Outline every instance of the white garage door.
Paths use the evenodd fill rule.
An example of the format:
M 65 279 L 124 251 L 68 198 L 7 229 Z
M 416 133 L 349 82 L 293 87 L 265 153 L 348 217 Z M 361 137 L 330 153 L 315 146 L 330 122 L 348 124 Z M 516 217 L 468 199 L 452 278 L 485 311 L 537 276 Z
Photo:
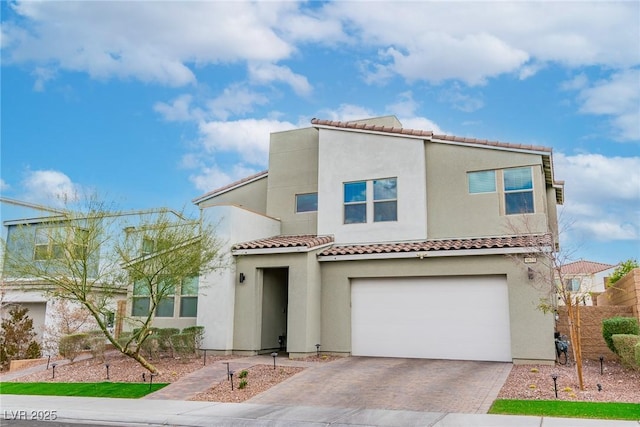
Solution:
M 358 356 L 402 357 L 465 360 L 511 361 L 511 354 L 508 295 L 506 278 L 502 276 L 476 276 L 472 277 L 386 278 L 352 279 L 351 285 L 352 311 L 352 354 Z

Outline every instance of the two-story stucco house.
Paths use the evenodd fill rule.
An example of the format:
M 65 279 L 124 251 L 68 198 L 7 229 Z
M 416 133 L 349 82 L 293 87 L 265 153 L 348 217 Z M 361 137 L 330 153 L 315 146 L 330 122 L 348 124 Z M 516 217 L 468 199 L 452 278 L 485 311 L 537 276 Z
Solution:
M 544 292 L 532 284 L 532 272 L 551 275 L 534 254 L 555 249 L 557 225 L 556 205 L 563 203 L 563 183 L 554 181 L 552 155 L 550 148 L 469 139 L 404 128 L 394 116 L 349 122 L 312 120 L 311 127 L 271 134 L 268 170 L 195 198 L 204 220 L 215 222 L 233 257 L 233 268 L 200 279 L 201 289 L 208 289 L 199 295 L 197 323 L 206 327 L 205 348 L 248 355 L 282 349 L 292 357 L 316 353 L 318 343 L 322 352 L 350 355 L 455 359 L 520 362 L 553 360 L 554 319 L 535 308 Z
M 560 274 L 564 283 L 564 289 L 570 291 L 578 301 L 584 305 L 593 305 L 594 297 L 606 290 L 605 284 L 608 277 L 614 272 L 616 265 L 584 260 L 577 261 L 565 264 L 560 267 Z M 562 305 L 562 300 L 558 302 Z

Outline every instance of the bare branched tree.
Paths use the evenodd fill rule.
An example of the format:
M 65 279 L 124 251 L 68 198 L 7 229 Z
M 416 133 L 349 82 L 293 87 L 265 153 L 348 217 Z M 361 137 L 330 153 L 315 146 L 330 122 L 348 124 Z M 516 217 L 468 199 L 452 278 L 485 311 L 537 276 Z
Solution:
M 574 281 L 575 277 L 564 272 L 562 267 L 574 260 L 575 249 L 566 248 L 559 244 L 560 237 L 566 234 L 572 223 L 562 216 L 559 219 L 559 230 L 549 229 L 546 234 L 551 245 L 545 240 L 540 240 L 538 247 L 534 247 L 531 254 L 511 258 L 521 267 L 532 274 L 532 284 L 542 291 L 545 296 L 540 300 L 538 308 L 544 312 L 553 312 L 557 314 L 558 305 L 564 305 L 567 311 L 568 327 L 573 358 L 576 366 L 576 372 L 580 389 L 584 391 L 582 351 L 581 341 L 580 302 L 586 298 L 587 292 L 581 284 Z M 517 234 L 534 234 L 535 227 L 528 223 L 528 217 L 522 217 L 519 222 L 512 221 L 509 225 L 510 232 Z M 530 265 L 526 263 L 527 258 L 534 259 L 543 268 L 530 269 Z
M 108 341 L 118 350 L 152 372 L 158 371 L 139 351 L 148 337 L 158 305 L 175 290 L 175 285 L 187 277 L 196 277 L 210 271 L 225 267 L 226 262 L 220 250 L 221 242 L 217 239 L 214 226 L 185 218 L 179 213 L 165 209 L 132 213 L 115 211 L 94 197 L 89 197 L 83 209 L 66 210 L 63 214 L 48 218 L 46 222 L 26 223 L 8 235 L 4 243 L 5 262 L 3 270 L 3 285 L 21 286 L 25 290 L 38 290 L 52 297 L 76 302 L 88 310 Z M 130 290 L 134 283 L 144 288 L 149 303 L 144 314 L 135 316 L 125 315 L 124 322 L 137 326 L 135 334 L 123 342 L 117 338 L 108 324 L 113 317 L 115 301 L 131 294 Z

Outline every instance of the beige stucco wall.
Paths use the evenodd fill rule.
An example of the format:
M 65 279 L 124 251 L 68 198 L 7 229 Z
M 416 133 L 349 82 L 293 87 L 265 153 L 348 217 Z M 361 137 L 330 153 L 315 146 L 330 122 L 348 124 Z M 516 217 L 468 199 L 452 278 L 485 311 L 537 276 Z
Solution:
M 251 353 L 261 350 L 262 322 L 262 293 L 263 269 L 288 267 L 288 294 L 287 351 L 294 354 L 315 352 L 315 343 L 320 342 L 320 306 L 321 302 L 320 291 L 321 287 L 319 269 L 315 253 L 302 253 L 274 255 L 236 256 L 237 271 L 246 274 L 244 283 L 236 285 L 235 298 L 234 329 L 234 351 Z
M 269 174 L 267 194 L 267 215 L 282 220 L 282 233 L 287 235 L 306 234 L 315 234 L 317 229 L 317 212 L 309 212 L 297 214 L 295 210 L 296 194 L 314 193 L 318 191 L 318 131 L 312 127 L 289 131 L 272 133 L 271 137 L 269 157 Z
M 536 154 L 520 153 L 427 142 L 426 150 L 427 208 L 427 231 L 429 239 L 446 238 L 470 237 L 540 232 L 545 232 L 549 229 L 546 218 L 547 202 L 547 192 L 542 169 L 542 157 Z M 521 166 L 533 166 L 534 195 L 535 213 L 523 215 L 505 215 L 502 174 L 501 169 Z M 467 172 L 496 169 L 496 193 L 468 194 Z
M 266 213 L 267 184 L 268 180 L 267 175 L 254 181 L 222 193 L 198 205 L 201 209 L 217 205 L 233 205 L 242 207 L 248 210 L 262 214 Z
M 541 361 L 551 361 L 555 357 L 553 343 L 554 320 L 552 315 L 542 313 L 537 307 L 539 300 L 545 294 L 537 285 L 528 280 L 526 269 L 520 264 L 511 259 L 501 255 L 486 255 L 469 257 L 414 258 L 410 259 L 322 262 L 322 350 L 328 352 L 349 353 L 351 349 L 351 300 L 350 279 L 358 277 L 403 277 L 483 275 L 506 275 L 509 295 L 512 355 L 514 362 Z M 464 316 L 464 313 L 452 313 L 451 316 Z M 445 323 L 436 327 L 446 327 Z M 541 265 L 533 266 L 541 269 Z

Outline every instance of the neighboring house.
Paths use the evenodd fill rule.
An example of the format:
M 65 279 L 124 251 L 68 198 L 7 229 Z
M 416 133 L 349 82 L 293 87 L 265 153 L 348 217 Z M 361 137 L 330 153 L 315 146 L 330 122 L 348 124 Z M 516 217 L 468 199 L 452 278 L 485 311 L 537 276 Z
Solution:
M 5 252 L 22 253 L 21 258 L 36 263 L 63 257 L 59 243 L 62 235 L 71 241 L 87 231 L 85 220 L 76 213 L 71 221 L 65 211 L 47 208 L 29 203 L 2 198 L 2 205 L 17 206 L 28 209 L 39 216 L 32 217 L 23 210 L 15 213 L 13 219 L 7 219 L 6 210 L 3 210 L 3 239 L 6 243 Z M 4 317 L 12 305 L 27 307 L 39 339 L 43 339 L 43 331 L 49 331 L 55 328 L 74 308 L 47 293 L 53 284 L 33 277 L 22 277 L 6 260 L 5 253 L 2 257 L 2 316 Z M 109 245 L 120 236 L 134 239 L 135 251 L 142 256 L 154 250 L 154 243 L 144 239 L 144 233 L 140 233 L 136 226 L 144 219 L 161 212 L 169 214 L 177 221 L 187 220 L 179 214 L 166 209 L 150 209 L 142 211 L 119 212 L 112 214 L 106 213 L 99 226 L 104 228 L 106 238 L 95 256 L 87 257 L 89 276 L 95 278 L 107 277 L 107 272 L 119 272 L 122 266 L 109 259 Z M 164 299 L 156 312 L 158 326 L 186 327 L 195 325 L 197 301 L 197 279 L 177 288 L 177 294 Z M 107 325 L 116 331 L 132 329 L 137 324 L 119 321 L 129 314 L 135 315 L 144 310 L 145 296 L 135 294 L 135 286 L 126 284 L 121 287 L 110 288 L 108 309 L 104 319 Z M 97 328 L 96 324 L 89 318 L 83 330 Z M 55 343 L 47 343 L 50 347 L 55 348 Z M 69 265 L 63 262 L 62 269 Z M 47 215 L 43 217 L 43 211 L 47 211 Z M 78 254 L 83 249 L 78 247 Z
M 613 265 L 590 261 L 581 260 L 574 262 L 565 264 L 560 267 L 560 274 L 564 283 L 565 289 L 569 290 L 574 296 L 578 298 L 578 303 L 584 305 L 593 305 L 593 297 L 605 291 L 606 280 L 612 274 L 617 265 Z
M 312 119 L 311 127 L 270 134 L 269 169 L 194 199 L 203 219 L 217 224 L 217 230 L 233 257 L 233 268 L 200 278 L 197 323 L 205 327 L 204 348 L 242 355 L 285 350 L 292 358 L 322 352 L 351 355 L 506 361 L 511 362 L 554 361 L 554 318 L 535 308 L 545 292 L 533 284 L 533 272 L 553 276 L 536 257 L 557 248 L 557 205 L 563 203 L 563 183 L 554 180 L 551 148 L 462 138 L 403 128 L 394 116 L 350 122 L 340 122 Z

